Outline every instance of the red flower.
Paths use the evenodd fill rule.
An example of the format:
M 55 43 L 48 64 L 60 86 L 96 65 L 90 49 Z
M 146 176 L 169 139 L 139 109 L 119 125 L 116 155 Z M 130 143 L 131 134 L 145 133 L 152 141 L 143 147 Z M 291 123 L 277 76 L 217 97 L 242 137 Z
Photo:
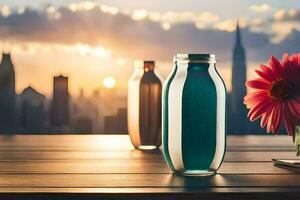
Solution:
M 255 79 L 247 81 L 246 85 L 254 90 L 244 97 L 244 103 L 250 111 L 249 110 L 248 116 L 252 122 L 260 117 L 261 117 L 261 126 L 267 128 L 267 132 L 277 133 L 281 124 L 284 123 L 286 129 L 289 135 L 294 136 L 295 126 L 300 124 L 300 53 L 290 56 L 287 54 L 283 55 L 282 63 L 279 62 L 273 55 L 269 61 L 269 66 L 260 65 L 260 69 L 254 70 L 260 77 Z

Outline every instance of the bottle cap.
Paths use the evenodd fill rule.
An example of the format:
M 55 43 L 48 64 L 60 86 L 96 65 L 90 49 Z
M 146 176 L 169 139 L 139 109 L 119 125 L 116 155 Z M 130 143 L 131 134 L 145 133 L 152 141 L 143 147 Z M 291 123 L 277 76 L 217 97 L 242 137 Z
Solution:
M 151 61 L 147 60 L 149 61 L 144 61 L 144 69 L 146 72 L 150 70 L 153 70 L 155 67 L 155 61 Z

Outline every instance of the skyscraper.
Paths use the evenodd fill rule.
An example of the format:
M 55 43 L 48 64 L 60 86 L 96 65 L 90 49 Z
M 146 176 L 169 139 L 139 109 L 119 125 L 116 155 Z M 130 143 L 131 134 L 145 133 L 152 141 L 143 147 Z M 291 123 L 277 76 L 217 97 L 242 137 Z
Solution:
M 13 133 L 15 130 L 15 73 L 13 64 L 11 60 L 11 57 L 9 53 L 3 53 L 2 58 L 2 60 L 0 66 L 0 133 Z
M 45 102 L 45 95 L 41 94 L 31 87 L 26 87 L 20 95 L 21 102 L 20 115 L 20 126 L 21 130 L 19 130 L 23 133 L 45 133 L 46 131 L 46 115 L 44 106 Z
M 69 119 L 69 102 L 68 81 L 68 77 L 65 77 L 61 75 L 59 76 L 54 77 L 53 82 L 53 97 L 51 107 L 50 115 L 50 119 L 51 125 L 54 130 L 61 131 L 61 132 L 68 131 Z
M 247 71 L 245 50 L 242 43 L 241 32 L 240 33 L 239 23 L 237 23 L 236 31 L 235 44 L 233 51 L 233 55 L 232 78 L 232 92 L 230 98 L 230 108 L 229 106 L 230 111 L 229 118 L 230 118 L 229 123 L 229 133 L 234 134 L 240 134 L 247 133 L 248 129 L 247 111 L 243 102 L 243 98 L 247 93 L 245 84 Z

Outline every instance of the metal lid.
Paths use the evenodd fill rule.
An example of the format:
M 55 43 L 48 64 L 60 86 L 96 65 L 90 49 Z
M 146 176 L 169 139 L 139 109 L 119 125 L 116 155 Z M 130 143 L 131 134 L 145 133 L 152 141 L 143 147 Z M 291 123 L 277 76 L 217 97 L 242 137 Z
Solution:
M 177 61 L 184 61 L 204 63 L 216 63 L 216 58 L 215 54 L 175 54 L 174 57 L 174 62 Z
M 145 72 L 147 72 L 151 70 L 154 70 L 155 66 L 155 61 L 151 61 L 147 60 L 148 61 L 144 61 L 144 68 Z
M 134 63 L 135 68 L 142 68 L 149 67 L 154 68 L 155 66 L 155 61 L 151 60 L 144 60 L 146 61 L 140 60 L 135 60 Z

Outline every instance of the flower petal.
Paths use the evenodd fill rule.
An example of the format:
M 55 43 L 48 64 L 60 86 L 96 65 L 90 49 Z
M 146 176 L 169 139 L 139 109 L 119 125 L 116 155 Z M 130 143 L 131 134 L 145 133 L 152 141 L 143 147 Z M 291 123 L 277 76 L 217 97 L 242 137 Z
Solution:
M 289 60 L 289 55 L 286 53 L 284 53 L 282 57 L 282 68 L 285 69 L 288 64 Z
M 262 79 L 256 79 L 248 81 L 247 81 L 246 85 L 249 87 L 260 90 L 268 90 L 270 87 L 270 83 L 267 82 Z
M 291 113 L 287 112 L 285 108 L 285 111 L 283 117 L 284 124 L 287 131 L 288 135 L 293 135 L 294 133 L 294 128 L 295 128 L 293 123 L 293 119 L 292 118 Z
M 265 99 L 255 104 L 250 111 L 249 110 L 248 116 L 251 122 L 252 121 L 253 121 L 260 117 L 262 114 L 268 110 L 268 108 L 272 106 L 272 102 L 268 99 Z
M 273 121 L 272 121 L 275 108 L 275 106 L 274 106 L 270 113 L 270 114 L 267 121 L 267 132 L 270 133 L 272 132 L 272 129 Z
M 282 73 L 282 68 L 281 64 L 276 57 L 272 56 L 271 55 L 271 59 L 269 61 L 269 66 L 270 66 L 272 70 L 275 74 L 280 76 Z
M 268 66 L 266 66 L 262 64 L 260 66 L 261 70 L 264 74 L 268 74 L 268 75 L 272 80 L 276 80 L 277 79 L 281 77 L 277 75 L 271 70 L 272 69 Z
M 270 117 L 270 115 L 273 109 L 275 104 L 272 104 L 268 109 L 262 116 L 260 126 L 261 124 L 262 129 L 263 128 L 267 125 L 267 123 Z
M 293 59 L 297 60 L 297 64 L 300 68 L 300 53 L 292 55 L 294 58 Z
M 289 60 L 292 66 L 293 65 L 295 68 L 297 66 L 299 62 L 298 61 L 298 55 L 296 54 L 292 55 L 289 57 Z
M 274 81 L 273 77 L 269 74 L 267 74 L 259 70 L 255 70 L 255 71 L 261 78 L 266 80 L 267 81 L 272 82 L 270 81 Z
M 278 134 L 279 126 L 280 128 L 283 112 L 282 113 L 284 104 L 280 103 L 277 103 L 274 108 L 274 112 L 272 118 L 272 132 L 276 134 Z
M 268 98 L 267 93 L 266 91 L 255 91 L 257 92 L 253 92 L 248 94 L 244 97 L 244 101 L 243 102 L 247 107 L 248 108 L 252 108 L 254 105 L 255 104 L 259 101 L 260 101 L 265 98 Z
M 294 115 L 295 118 L 299 119 L 300 122 L 300 104 L 297 102 L 293 100 L 291 100 L 287 102 L 288 108 L 290 113 Z

